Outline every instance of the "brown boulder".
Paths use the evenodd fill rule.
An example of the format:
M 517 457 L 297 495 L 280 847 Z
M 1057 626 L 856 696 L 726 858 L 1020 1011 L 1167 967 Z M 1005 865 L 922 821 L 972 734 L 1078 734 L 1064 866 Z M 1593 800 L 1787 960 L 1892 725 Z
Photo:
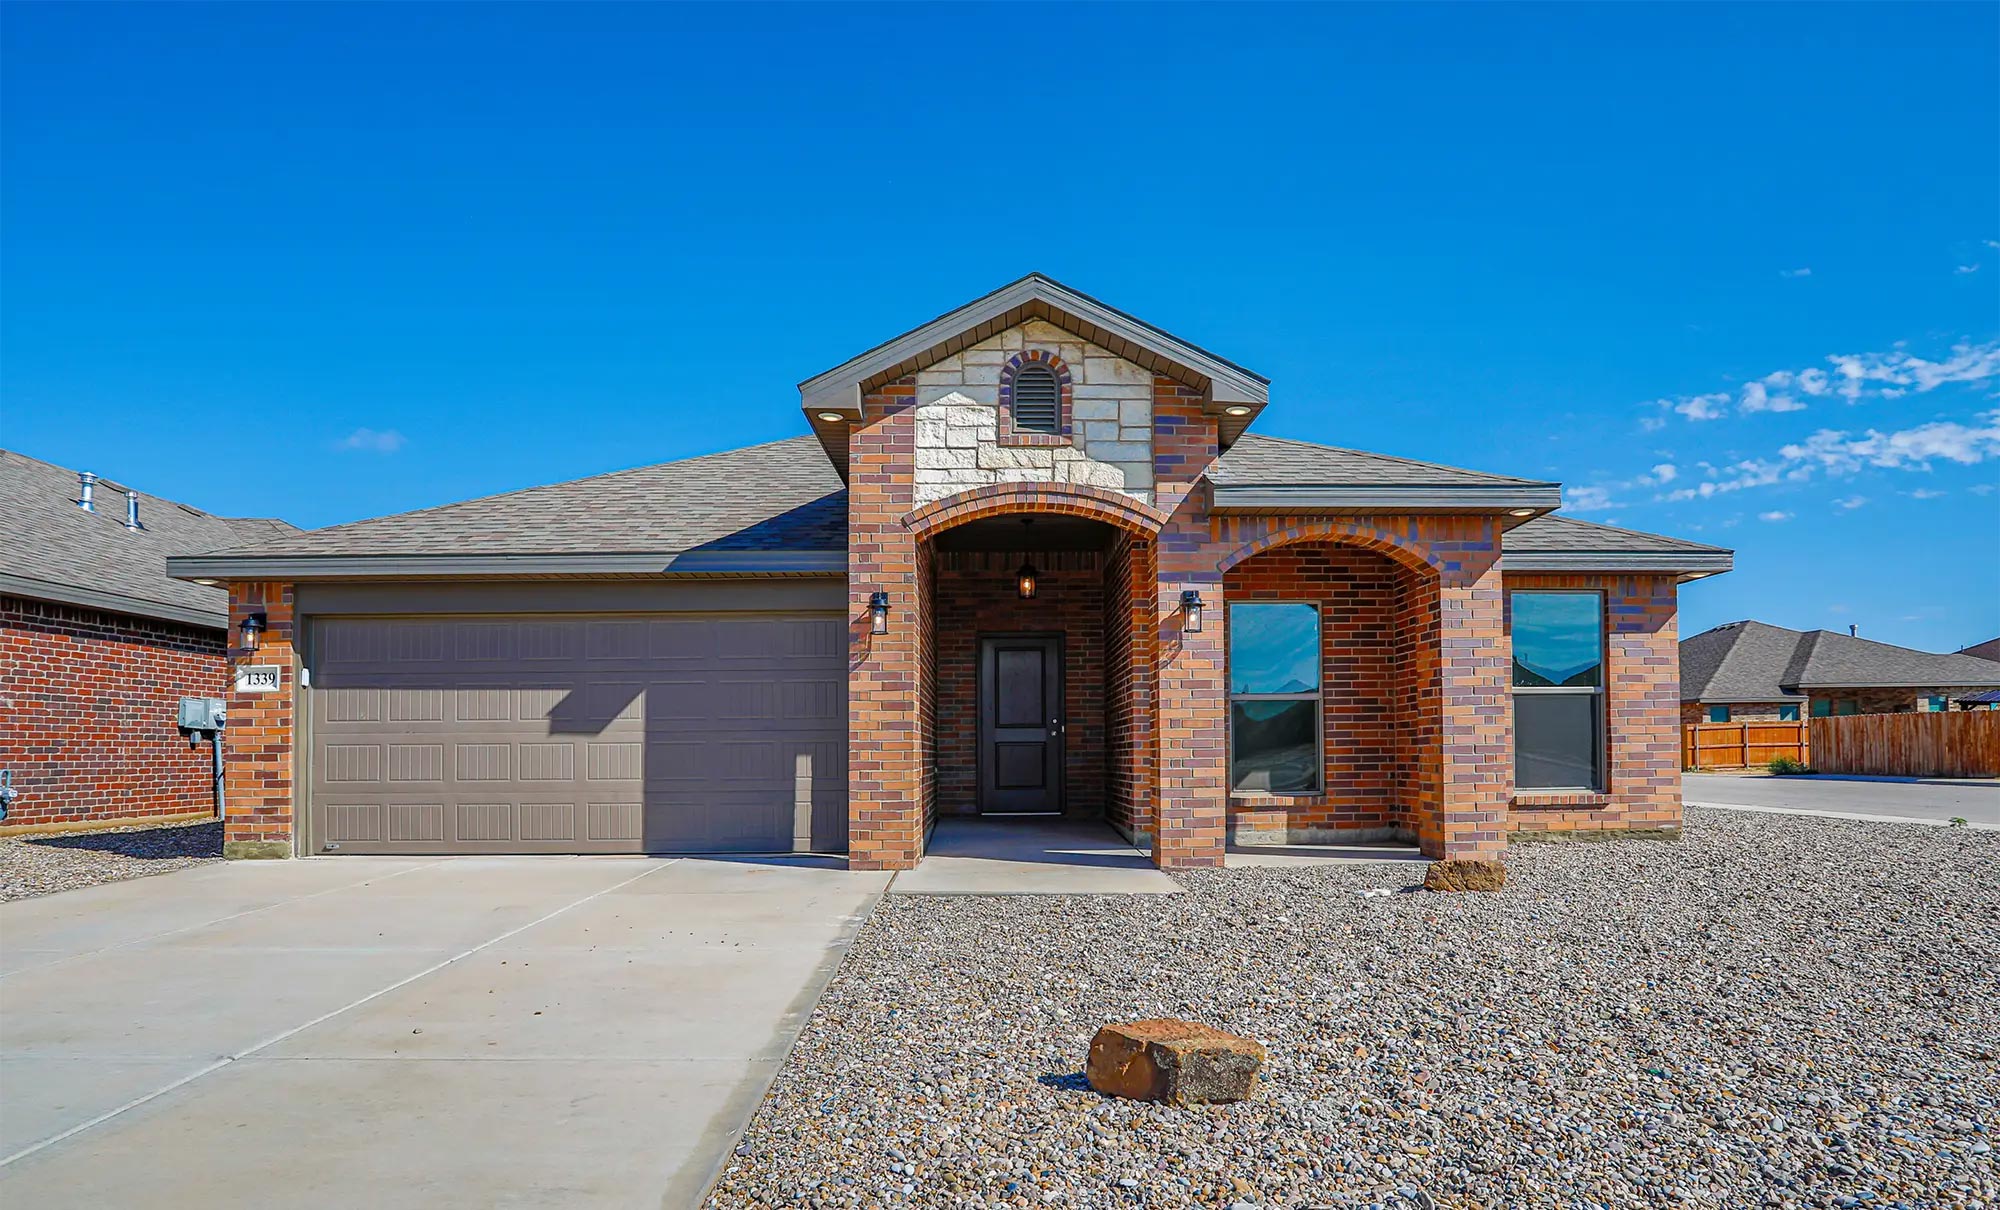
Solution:
M 1506 866 L 1497 860 L 1448 859 L 1432 863 L 1428 869 L 1424 884 L 1427 890 L 1445 892 L 1474 891 L 1488 892 L 1500 890 L 1506 883 Z
M 1170 1019 L 1151 1019 L 1103 1026 L 1091 1042 L 1086 1073 L 1092 1087 L 1101 1093 L 1133 1099 L 1187 1104 L 1241 1101 L 1253 1095 L 1266 1051 L 1262 1044 L 1197 1023 Z

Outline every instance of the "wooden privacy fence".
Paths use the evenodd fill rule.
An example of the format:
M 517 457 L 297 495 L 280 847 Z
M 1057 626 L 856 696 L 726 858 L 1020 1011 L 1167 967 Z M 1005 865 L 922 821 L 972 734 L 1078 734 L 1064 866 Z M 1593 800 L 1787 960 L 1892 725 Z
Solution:
M 1811 719 L 1812 768 L 1817 772 L 1926 777 L 1969 777 L 2000 776 L 2000 711 L 1970 711 L 1966 712 L 1860 715 Z
M 1688 769 L 1713 769 L 1761 766 L 1778 757 L 1787 757 L 1802 764 L 1809 764 L 1807 723 L 1802 722 L 1747 721 L 1739 722 L 1682 724 L 1682 767 Z

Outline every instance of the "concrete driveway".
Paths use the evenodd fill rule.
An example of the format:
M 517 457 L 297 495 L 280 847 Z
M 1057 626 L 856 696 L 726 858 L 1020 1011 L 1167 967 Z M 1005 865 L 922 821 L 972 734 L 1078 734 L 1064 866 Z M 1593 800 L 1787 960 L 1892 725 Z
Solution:
M 888 874 L 851 873 L 833 862 L 622 858 L 345 858 L 219 865 L 0 905 L 0 1204 L 16 1206 L 689 1206 L 697 1199 L 751 1113 Z
M 1849 777 L 1835 775 L 1785 776 L 1688 773 L 1683 775 L 1683 798 L 1688 804 L 1873 820 L 1945 824 L 1955 817 L 1966 819 L 1971 827 L 2000 828 L 2000 780 L 1931 780 Z

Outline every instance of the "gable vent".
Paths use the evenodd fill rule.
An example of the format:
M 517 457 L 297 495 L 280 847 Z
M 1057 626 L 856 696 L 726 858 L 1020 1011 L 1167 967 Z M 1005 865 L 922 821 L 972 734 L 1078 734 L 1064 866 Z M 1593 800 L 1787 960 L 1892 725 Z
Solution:
M 1047 365 L 1031 364 L 1019 370 L 1012 384 L 1012 404 L 1013 426 L 1016 431 L 1058 433 L 1060 426 L 1060 387 L 1056 374 Z

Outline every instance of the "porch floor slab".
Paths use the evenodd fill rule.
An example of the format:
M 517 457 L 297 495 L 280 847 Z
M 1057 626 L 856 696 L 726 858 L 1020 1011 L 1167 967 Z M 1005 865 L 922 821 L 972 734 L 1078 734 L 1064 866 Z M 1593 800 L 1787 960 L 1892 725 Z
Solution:
M 898 873 L 888 893 L 896 895 L 1029 895 L 1180 894 L 1185 889 L 1102 821 L 1028 817 L 981 816 L 940 818 L 924 859 L 916 869 Z
M 1225 868 L 1254 868 L 1396 863 L 1426 864 L 1429 860 L 1413 845 L 1390 843 L 1359 843 L 1355 844 L 1297 844 L 1240 846 L 1230 845 L 1225 854 Z

